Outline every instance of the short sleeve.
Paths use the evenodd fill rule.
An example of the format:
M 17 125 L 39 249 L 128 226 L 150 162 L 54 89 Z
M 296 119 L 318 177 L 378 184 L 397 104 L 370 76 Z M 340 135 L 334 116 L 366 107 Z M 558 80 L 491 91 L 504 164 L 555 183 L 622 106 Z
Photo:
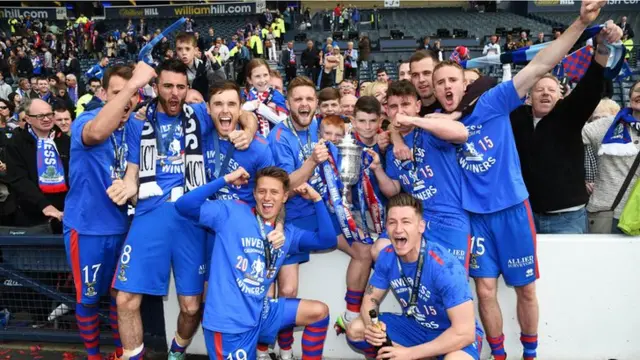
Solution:
M 437 271 L 432 271 L 432 274 L 435 274 L 435 288 L 441 296 L 444 307 L 448 309 L 472 300 L 472 296 L 467 277 L 466 271 L 458 261 L 452 257 L 450 257 L 451 260 L 441 265 L 432 260 L 433 267 L 438 267 Z
M 519 98 L 517 91 L 512 81 L 506 81 L 492 88 L 481 96 L 475 111 L 479 110 L 478 107 L 490 114 L 502 114 L 509 115 L 514 110 L 523 104 L 523 99 Z
M 144 126 L 144 121 L 136 119 L 134 114 L 132 114 L 127 122 L 126 127 L 126 141 L 128 150 L 127 157 L 127 162 L 134 164 L 139 165 L 140 159 L 140 144 L 141 140 L 142 130 Z
M 261 142 L 264 141 L 266 146 L 262 146 L 258 147 L 259 153 L 255 155 L 259 156 L 258 157 L 257 170 L 267 167 L 275 165 L 273 155 L 267 144 L 265 139 L 257 135 L 256 140 Z
M 294 172 L 297 168 L 295 162 L 297 155 L 294 155 L 291 148 L 284 137 L 276 136 L 271 138 L 270 147 L 272 152 L 273 158 L 275 165 L 285 170 L 290 174 Z M 283 131 L 281 128 L 275 131 Z
M 195 104 L 190 105 L 193 109 L 200 123 L 202 136 L 206 136 L 211 133 L 214 126 L 207 109 L 205 101 L 201 103 Z
M 389 272 L 389 264 L 392 259 L 391 253 L 387 252 L 389 248 L 388 246 L 381 251 L 375 264 L 374 272 L 369 281 L 370 285 L 376 288 L 380 289 L 385 290 L 389 289 L 390 285 Z
M 399 180 L 400 175 L 396 166 L 394 163 L 395 159 L 393 152 L 393 146 L 392 146 L 387 149 L 386 155 L 386 166 L 385 171 L 387 175 L 388 176 L 392 179 L 395 180 Z
M 436 137 L 436 136 L 424 130 L 422 136 L 424 141 L 428 143 L 434 147 L 440 149 L 445 149 L 445 148 L 453 146 L 452 144 L 446 141 Z
M 90 120 L 94 119 L 96 114 L 92 112 L 83 112 L 76 120 L 72 122 L 71 129 L 71 139 L 72 145 L 79 146 L 80 148 L 87 149 L 92 147 L 83 143 L 82 138 L 82 134 L 84 127 Z
M 225 201 L 216 201 L 208 200 L 201 206 L 200 211 L 199 224 L 208 228 L 215 231 L 219 229 L 223 228 L 230 216 L 229 215 L 230 212 Z

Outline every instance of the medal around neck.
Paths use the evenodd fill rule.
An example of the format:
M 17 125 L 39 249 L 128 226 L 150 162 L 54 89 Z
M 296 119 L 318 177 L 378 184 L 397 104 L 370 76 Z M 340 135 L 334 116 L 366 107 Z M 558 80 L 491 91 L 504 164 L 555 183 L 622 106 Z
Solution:
M 337 146 L 341 159 L 339 166 L 339 172 L 340 178 L 344 186 L 343 187 L 342 200 L 345 205 L 349 204 L 347 195 L 353 185 L 357 183 L 361 174 L 362 148 L 356 142 L 350 132 L 347 132 L 341 141 Z

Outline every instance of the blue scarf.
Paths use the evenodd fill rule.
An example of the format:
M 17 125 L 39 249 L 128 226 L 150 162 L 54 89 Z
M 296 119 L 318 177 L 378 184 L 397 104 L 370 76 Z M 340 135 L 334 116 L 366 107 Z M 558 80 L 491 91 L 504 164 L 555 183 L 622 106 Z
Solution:
M 41 191 L 46 194 L 66 192 L 68 188 L 65 181 L 65 177 L 64 168 L 61 159 L 54 141 L 55 131 L 52 130 L 46 138 L 42 139 L 37 136 L 29 125 L 28 130 L 37 142 L 37 153 L 36 151 L 37 162 L 38 184 Z
M 640 120 L 635 119 L 633 116 L 633 110 L 630 108 L 623 108 L 617 114 L 612 124 L 607 131 L 604 137 L 598 153 L 599 156 L 603 155 L 622 156 L 633 156 L 637 154 L 638 150 L 632 141 L 631 136 L 629 131 L 629 127 L 633 127 L 640 132 Z

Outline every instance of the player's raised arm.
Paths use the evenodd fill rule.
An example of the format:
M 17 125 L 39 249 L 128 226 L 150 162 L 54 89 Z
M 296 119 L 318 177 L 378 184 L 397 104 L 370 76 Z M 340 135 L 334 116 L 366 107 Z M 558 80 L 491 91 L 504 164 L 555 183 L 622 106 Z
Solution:
M 553 69 L 564 57 L 579 38 L 588 25 L 596 19 L 599 14 L 601 9 L 607 2 L 603 0 L 586 0 L 581 3 L 580 16 L 559 38 L 555 40 L 548 46 L 539 52 L 528 65 L 514 76 L 513 83 L 520 98 L 524 97 L 538 80 L 544 75 Z
M 334 230 L 332 226 L 319 226 L 317 236 L 310 236 L 300 240 L 300 248 L 304 251 L 315 251 L 335 248 L 337 245 L 337 238 Z M 311 186 L 307 183 L 306 183 L 294 189 L 293 192 L 306 199 L 314 202 L 318 224 L 331 224 L 331 218 L 321 195 Z
M 156 77 L 155 70 L 151 67 L 143 62 L 139 62 L 136 66 L 133 72 L 133 76 L 112 100 L 108 101 L 96 117 L 85 125 L 82 132 L 82 140 L 84 144 L 89 146 L 99 144 L 105 141 L 121 124 L 121 120 L 124 109 L 125 114 L 129 109 L 131 98 L 137 94 L 139 88 L 144 87 L 152 78 Z

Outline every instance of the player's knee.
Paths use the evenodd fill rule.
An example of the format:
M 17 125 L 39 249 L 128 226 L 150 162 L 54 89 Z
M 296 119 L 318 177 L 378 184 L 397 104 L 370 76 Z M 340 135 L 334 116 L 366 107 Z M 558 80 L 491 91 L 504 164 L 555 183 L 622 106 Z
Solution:
M 383 249 L 391 243 L 388 239 L 380 238 L 371 246 L 370 251 L 370 253 L 373 261 L 377 261 L 377 258 L 381 250 Z
M 494 281 L 487 281 L 487 279 L 476 279 L 476 290 L 479 301 L 494 300 L 497 296 L 497 283 Z M 493 278 L 489 280 L 494 280 Z
M 364 341 L 364 332 L 365 328 L 364 323 L 360 317 L 352 321 L 347 328 L 346 335 L 349 341 Z
M 298 289 L 297 283 L 292 283 L 284 282 L 286 283 L 279 284 L 278 291 L 279 295 L 282 297 L 289 298 L 293 298 L 297 297 Z
M 355 245 L 355 243 L 353 247 L 354 249 L 354 258 L 357 260 L 364 262 L 366 261 L 371 262 L 372 260 L 372 254 L 371 250 L 372 246 L 370 245 L 361 244 Z
M 188 297 L 180 299 L 179 304 L 180 302 L 180 312 L 185 315 L 192 317 L 198 315 L 200 308 L 201 302 L 198 297 Z
M 116 298 L 116 302 L 118 310 L 133 311 L 139 311 L 142 298 L 142 295 L 138 294 L 134 294 L 122 291 L 119 291 Z
M 516 292 L 518 299 L 518 301 L 533 302 L 537 301 L 536 291 L 535 287 L 535 283 L 533 283 L 520 287 L 516 287 Z
M 329 310 L 328 306 L 324 303 L 319 301 L 311 301 L 309 304 L 308 311 L 309 317 L 311 320 L 311 322 L 316 322 L 324 319 L 329 316 Z

